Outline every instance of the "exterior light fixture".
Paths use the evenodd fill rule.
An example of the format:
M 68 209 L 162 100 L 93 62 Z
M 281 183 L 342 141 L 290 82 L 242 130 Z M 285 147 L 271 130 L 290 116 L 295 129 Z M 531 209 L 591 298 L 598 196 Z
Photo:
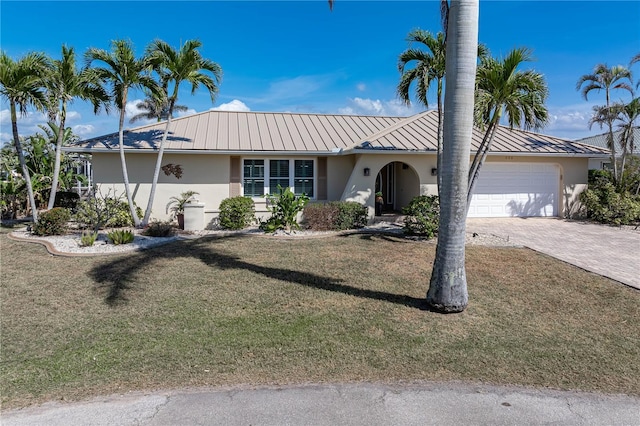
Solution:
M 364 176 L 370 176 L 370 168 L 366 167 L 365 169 L 364 167 Z
M 438 172 L 437 167 L 436 169 L 435 167 L 431 169 L 431 175 L 433 176 L 437 176 Z

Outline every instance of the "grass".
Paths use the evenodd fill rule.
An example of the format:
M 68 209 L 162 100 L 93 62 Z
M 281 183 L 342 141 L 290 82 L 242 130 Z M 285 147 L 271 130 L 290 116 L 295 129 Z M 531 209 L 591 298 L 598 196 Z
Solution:
M 91 258 L 50 257 L 42 246 L 8 241 L 5 230 L 0 237 L 2 251 L 0 301 L 1 336 L 0 389 L 3 407 L 17 407 L 49 400 L 71 400 L 118 392 L 194 386 L 286 384 L 316 382 L 456 380 L 640 395 L 640 292 L 526 249 L 468 246 L 467 259 L 470 305 L 461 315 L 441 315 L 423 309 L 435 245 L 379 235 L 355 235 L 299 240 L 246 236 L 212 237 L 180 242 L 133 254 Z

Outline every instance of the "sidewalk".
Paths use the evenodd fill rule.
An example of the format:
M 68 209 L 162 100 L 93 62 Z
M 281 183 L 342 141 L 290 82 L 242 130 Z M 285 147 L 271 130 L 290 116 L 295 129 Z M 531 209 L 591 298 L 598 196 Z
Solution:
M 507 387 L 432 383 L 420 385 L 349 384 L 249 389 L 174 391 L 106 397 L 87 402 L 66 404 L 49 403 L 42 406 L 2 413 L 2 426 L 35 425 L 61 426 L 78 425 L 328 425 L 453 425 L 535 425 L 550 424 L 573 425 L 640 425 L 640 398 Z

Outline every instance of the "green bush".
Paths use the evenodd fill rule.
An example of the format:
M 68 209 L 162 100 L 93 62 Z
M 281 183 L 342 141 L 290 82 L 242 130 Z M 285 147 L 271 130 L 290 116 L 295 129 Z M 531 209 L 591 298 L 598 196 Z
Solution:
M 640 197 L 636 195 L 632 195 L 627 192 L 617 192 L 615 186 L 609 180 L 603 179 L 595 179 L 586 190 L 580 194 L 580 200 L 587 209 L 587 217 L 595 221 L 608 224 L 620 225 L 635 224 L 640 222 Z
M 323 230 L 343 230 L 361 228 L 366 226 L 368 218 L 368 209 L 363 205 L 356 202 L 335 201 L 327 203 L 314 203 L 306 205 L 303 212 L 304 221 L 307 228 L 320 231 Z
M 283 188 L 278 184 L 278 195 L 266 194 L 267 204 L 268 208 L 271 213 L 271 217 L 266 221 L 260 224 L 260 229 L 266 232 L 274 232 L 280 229 L 283 229 L 288 232 L 293 228 L 300 229 L 297 219 L 297 215 L 302 211 L 310 198 L 304 194 L 297 196 L 293 193 L 289 187 Z
M 78 202 L 74 218 L 80 227 L 85 228 L 91 228 L 96 231 L 103 228 L 114 228 L 132 226 L 134 224 L 127 201 L 123 201 L 118 198 L 108 197 L 104 198 L 94 197 L 89 200 Z M 136 206 L 136 212 L 139 218 L 143 218 L 143 213 L 141 209 Z
M 98 236 L 98 233 L 93 231 L 83 231 L 80 242 L 80 245 L 84 247 L 88 247 L 93 246 Z
M 128 244 L 134 242 L 134 235 L 132 231 L 128 230 L 115 230 L 108 233 L 107 237 L 111 243 L 115 245 Z
M 33 227 L 33 233 L 40 236 L 55 235 L 61 235 L 65 233 L 67 228 L 67 223 L 70 219 L 70 214 L 69 210 L 61 207 L 57 207 L 47 211 L 42 212 Z
M 226 229 L 238 230 L 248 227 L 255 221 L 255 204 L 253 200 L 249 198 L 241 196 L 228 198 L 223 200 L 220 204 L 219 222 L 222 227 Z
M 63 207 L 75 211 L 80 198 L 79 194 L 75 192 L 57 192 L 55 196 L 54 207 Z
M 340 230 L 354 229 L 366 226 L 368 219 L 368 209 L 362 204 L 355 202 L 347 202 L 342 201 L 338 202 L 334 202 L 338 207 L 338 216 L 335 225 L 335 229 Z
M 173 235 L 175 230 L 170 221 L 165 222 L 161 221 L 152 221 L 146 226 L 142 232 L 143 235 L 153 237 L 169 237 Z
M 404 223 L 404 230 L 407 234 L 424 236 L 428 238 L 432 238 L 437 234 L 439 223 L 439 200 L 437 196 L 433 195 L 421 195 L 413 198 L 409 204 L 401 210 L 405 216 Z

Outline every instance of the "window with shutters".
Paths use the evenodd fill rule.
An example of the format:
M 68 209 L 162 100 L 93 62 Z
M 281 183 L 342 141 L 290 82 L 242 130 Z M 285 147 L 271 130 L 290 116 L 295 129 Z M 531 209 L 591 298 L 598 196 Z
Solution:
M 279 185 L 284 188 L 289 187 L 297 195 L 305 194 L 311 198 L 315 198 L 315 161 L 311 159 L 243 159 L 243 166 L 244 171 L 243 178 L 243 182 L 244 196 L 251 197 L 260 197 L 267 193 L 278 194 L 277 186 Z

